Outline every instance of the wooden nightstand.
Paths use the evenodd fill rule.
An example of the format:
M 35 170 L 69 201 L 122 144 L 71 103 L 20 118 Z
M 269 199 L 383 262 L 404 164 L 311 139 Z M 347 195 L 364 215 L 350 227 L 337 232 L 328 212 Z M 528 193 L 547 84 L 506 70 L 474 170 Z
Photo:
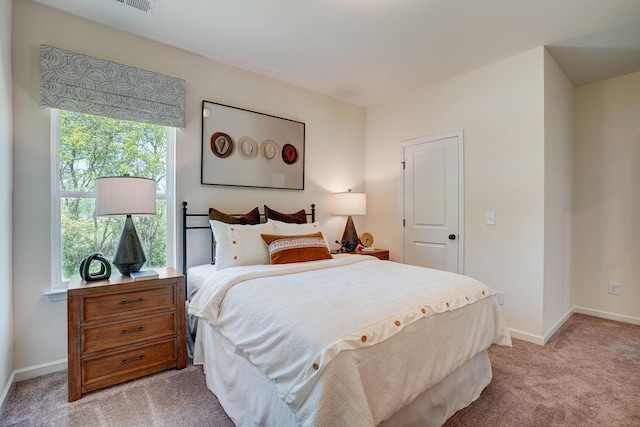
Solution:
M 365 255 L 370 255 L 382 260 L 389 260 L 389 250 L 381 249 L 376 249 L 372 251 L 361 251 L 355 250 L 357 251 L 350 252 L 350 254 Z
M 132 281 L 130 277 L 117 274 L 105 281 L 85 282 L 79 279 L 71 282 L 68 291 L 68 401 L 74 401 L 81 398 L 81 394 L 171 368 L 182 369 L 186 367 L 185 303 L 186 294 L 184 276 L 172 268 L 158 268 L 159 277 L 155 279 Z

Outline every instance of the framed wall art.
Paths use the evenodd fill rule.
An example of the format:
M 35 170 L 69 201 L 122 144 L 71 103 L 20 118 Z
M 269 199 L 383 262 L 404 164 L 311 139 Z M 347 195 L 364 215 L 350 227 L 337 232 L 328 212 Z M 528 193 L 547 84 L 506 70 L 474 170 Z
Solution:
M 203 100 L 202 105 L 202 141 L 201 164 L 201 184 L 212 185 L 304 190 L 305 123 L 248 110 Z

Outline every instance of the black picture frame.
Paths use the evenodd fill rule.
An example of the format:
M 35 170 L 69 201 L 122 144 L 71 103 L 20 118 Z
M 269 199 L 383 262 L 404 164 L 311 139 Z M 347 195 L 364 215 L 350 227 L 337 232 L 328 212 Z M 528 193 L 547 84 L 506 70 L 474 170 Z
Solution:
M 305 138 L 305 123 L 219 103 L 202 100 L 202 111 L 201 184 L 240 187 L 304 190 Z

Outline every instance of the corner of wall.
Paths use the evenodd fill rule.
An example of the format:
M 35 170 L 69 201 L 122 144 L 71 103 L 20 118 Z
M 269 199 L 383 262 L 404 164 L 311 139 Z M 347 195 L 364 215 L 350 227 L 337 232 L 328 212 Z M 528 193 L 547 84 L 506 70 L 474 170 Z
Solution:
M 0 397 L 0 416 L 1 416 L 5 408 L 8 401 L 10 395 L 14 387 L 15 381 L 15 373 L 12 373 L 9 378 Z
M 543 302 L 543 331 L 549 330 L 564 319 L 572 304 L 573 266 L 573 198 L 574 190 L 575 124 L 575 88 L 557 64 L 551 54 L 545 48 L 544 53 L 544 269 Z
M 0 5 L 0 98 L 0 142 L 0 237 L 0 282 L 0 387 L 4 388 L 0 405 L 3 410 L 6 397 L 13 383 L 13 376 L 12 372 L 14 360 L 12 293 L 12 192 L 13 185 L 12 152 L 13 141 L 12 132 L 12 72 L 11 61 L 12 1 L 2 1 Z
M 638 119 L 640 115 L 640 71 L 577 87 L 575 93 L 576 118 L 575 195 L 574 210 L 575 232 L 574 237 L 575 259 L 573 272 L 575 279 L 573 304 L 596 312 L 612 313 L 623 318 L 640 318 L 640 282 L 638 278 L 640 274 L 640 248 L 637 237 L 640 233 L 638 188 L 640 184 L 638 165 L 640 154 Z M 608 282 L 619 283 L 619 295 L 608 294 Z

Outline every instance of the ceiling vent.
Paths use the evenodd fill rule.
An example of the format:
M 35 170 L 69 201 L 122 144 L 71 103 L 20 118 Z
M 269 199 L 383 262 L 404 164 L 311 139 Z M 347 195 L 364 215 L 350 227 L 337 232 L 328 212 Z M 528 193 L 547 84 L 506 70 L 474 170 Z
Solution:
M 115 0 L 118 2 L 137 9 L 147 13 L 151 13 L 155 5 L 156 0 Z

